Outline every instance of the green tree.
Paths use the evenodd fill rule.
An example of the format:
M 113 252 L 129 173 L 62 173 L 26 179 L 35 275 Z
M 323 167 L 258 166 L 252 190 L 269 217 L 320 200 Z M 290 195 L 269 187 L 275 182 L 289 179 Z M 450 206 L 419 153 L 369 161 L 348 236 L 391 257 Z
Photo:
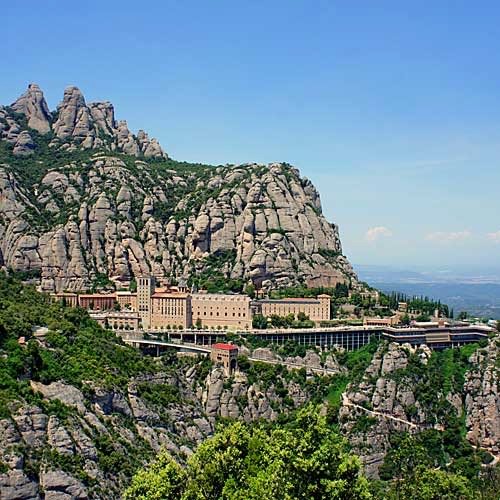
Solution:
M 287 426 L 249 426 L 241 422 L 236 422 L 224 428 L 202 444 L 190 458 L 184 471 L 175 468 L 171 460 L 162 457 L 145 471 L 141 472 L 135 476 L 130 487 L 125 494 L 126 499 L 138 498 L 142 500 L 172 499 L 189 500 L 229 500 L 334 499 L 369 499 L 368 482 L 360 473 L 360 460 L 347 452 L 346 442 L 329 427 L 324 416 L 320 416 L 314 407 L 310 406 L 299 411 L 295 420 Z M 166 476 L 167 490 L 161 490 L 157 475 Z M 180 491 L 177 486 L 182 483 Z
M 267 317 L 266 317 L 261 314 L 257 314 L 253 316 L 252 323 L 253 328 L 259 329 L 263 329 L 267 328 L 268 320 L 267 322 Z
M 297 320 L 300 322 L 307 321 L 310 319 L 304 312 L 299 312 L 297 316 Z
M 406 478 L 397 484 L 393 484 L 387 495 L 388 500 L 396 499 L 415 500 L 471 500 L 475 497 L 468 483 L 468 480 L 462 476 L 435 469 L 427 469 L 423 467 L 419 467 L 410 478 Z
M 256 292 L 255 287 L 253 284 L 249 284 L 245 287 L 244 292 L 246 294 L 251 298 L 255 298 L 255 294 Z
M 124 494 L 124 500 L 155 500 L 176 499 L 180 498 L 185 485 L 186 475 L 185 471 L 174 461 L 168 453 L 163 452 L 158 455 L 156 460 L 150 465 L 148 469 L 139 471 L 133 478 L 131 484 Z

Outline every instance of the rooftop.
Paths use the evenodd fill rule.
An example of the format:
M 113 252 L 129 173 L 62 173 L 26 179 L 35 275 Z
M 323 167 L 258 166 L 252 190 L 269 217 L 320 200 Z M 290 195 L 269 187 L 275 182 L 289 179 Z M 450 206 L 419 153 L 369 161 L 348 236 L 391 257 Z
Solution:
M 115 293 L 95 293 L 91 294 L 80 294 L 79 297 L 82 298 L 115 298 Z
M 189 294 L 182 292 L 172 291 L 166 292 L 168 291 L 163 291 L 159 292 L 156 292 L 150 296 L 153 298 L 184 298 L 188 297 Z
M 256 302 L 265 303 L 277 303 L 275 304 L 284 303 L 282 304 L 288 303 L 311 304 L 319 304 L 320 300 L 313 298 L 286 298 L 282 299 L 265 299 L 259 300 Z
M 217 343 L 212 345 L 212 349 L 226 350 L 230 350 L 230 351 L 234 350 L 238 350 L 238 348 L 236 345 L 225 343 Z

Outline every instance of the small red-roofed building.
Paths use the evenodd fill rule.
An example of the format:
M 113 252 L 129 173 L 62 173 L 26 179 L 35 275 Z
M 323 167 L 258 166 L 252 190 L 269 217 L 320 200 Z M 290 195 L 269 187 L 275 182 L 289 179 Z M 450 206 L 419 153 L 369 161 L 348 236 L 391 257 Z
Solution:
M 223 367 L 226 376 L 231 376 L 237 368 L 238 347 L 232 344 L 224 343 L 217 343 L 212 345 L 210 358 L 212 362 Z

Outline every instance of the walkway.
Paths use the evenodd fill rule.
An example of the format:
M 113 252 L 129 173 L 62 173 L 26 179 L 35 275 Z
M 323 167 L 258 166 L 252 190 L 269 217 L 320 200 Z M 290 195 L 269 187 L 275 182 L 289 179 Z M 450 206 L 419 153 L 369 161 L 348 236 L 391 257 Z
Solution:
M 344 406 L 348 406 L 360 409 L 367 413 L 384 418 L 399 422 L 407 425 L 411 428 L 417 429 L 423 427 L 416 424 L 412 422 L 384 413 L 376 411 L 370 410 L 360 405 L 351 402 L 344 392 L 342 395 L 342 401 Z

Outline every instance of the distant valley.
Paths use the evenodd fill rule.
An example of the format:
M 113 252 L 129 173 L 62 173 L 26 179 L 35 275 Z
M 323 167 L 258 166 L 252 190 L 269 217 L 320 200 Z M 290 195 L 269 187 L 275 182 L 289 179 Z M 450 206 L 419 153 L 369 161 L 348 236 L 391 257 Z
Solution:
M 453 270 L 445 271 L 432 270 L 430 271 L 398 269 L 387 266 L 354 265 L 360 279 L 385 292 L 398 291 L 411 295 L 422 295 L 438 299 L 447 304 L 457 313 L 461 311 L 467 311 L 470 315 L 500 319 L 500 271 L 495 269 L 484 269 L 468 271 L 457 271 Z

